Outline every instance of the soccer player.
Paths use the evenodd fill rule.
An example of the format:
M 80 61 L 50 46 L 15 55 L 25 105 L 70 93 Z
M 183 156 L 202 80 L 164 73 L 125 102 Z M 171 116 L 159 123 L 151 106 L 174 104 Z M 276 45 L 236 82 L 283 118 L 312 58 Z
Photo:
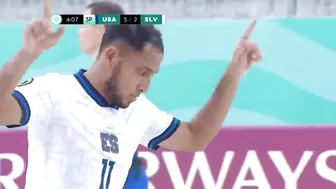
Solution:
M 261 59 L 260 51 L 257 44 L 248 40 L 256 22 L 252 22 L 239 41 L 233 54 L 232 61 L 223 75 L 208 102 L 190 122 L 182 122 L 173 116 L 160 110 L 142 94 L 148 91 L 152 78 L 159 70 L 164 52 L 163 43 L 160 32 L 150 25 L 117 25 L 107 28 L 103 36 L 97 57 L 92 67 L 87 70 L 81 70 L 73 75 L 62 75 L 55 73 L 51 73 L 28 80 L 16 87 L 21 78 L 34 61 L 44 52 L 57 44 L 64 30 L 63 26 L 53 32 L 49 19 L 51 15 L 45 5 L 44 17 L 43 21 L 37 21 L 27 26 L 24 32 L 24 42 L 17 54 L 0 69 L 0 125 L 11 125 L 10 127 L 27 125 L 29 147 L 28 164 L 25 189 L 62 189 L 66 188 L 79 189 L 121 189 L 124 185 L 135 152 L 139 144 L 155 150 L 162 146 L 169 149 L 193 152 L 203 150 L 219 131 L 234 98 L 241 77 L 246 73 L 253 63 Z M 171 91 L 175 93 L 181 93 L 184 91 Z
M 81 50 L 86 54 L 95 58 L 97 57 L 101 41 L 107 27 L 103 25 L 82 25 L 78 31 L 78 35 L 80 43 Z M 145 171 L 146 171 L 144 166 L 141 161 L 137 156 L 137 153 L 135 153 L 132 165 L 128 174 L 124 188 L 125 189 L 131 189 L 135 188 L 140 189 L 144 189 L 148 188 L 148 178 Z M 110 1 L 97 1 L 88 5 L 84 14 L 95 14 L 93 15 L 102 14 L 123 14 L 124 12 L 120 5 Z

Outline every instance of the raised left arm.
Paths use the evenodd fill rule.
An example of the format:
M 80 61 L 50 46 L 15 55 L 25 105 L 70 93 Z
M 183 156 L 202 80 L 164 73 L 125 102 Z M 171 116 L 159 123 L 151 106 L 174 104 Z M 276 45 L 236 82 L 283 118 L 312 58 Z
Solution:
M 236 93 L 240 79 L 244 75 L 245 75 L 253 63 L 261 60 L 261 53 L 258 46 L 255 42 L 247 41 L 257 22 L 253 21 L 245 32 L 243 36 L 238 43 L 233 55 L 232 61 L 224 75 L 219 82 L 213 94 L 206 105 L 201 109 L 191 122 L 182 122 L 174 134 L 173 134 L 168 138 L 160 143 L 159 145 L 170 149 L 186 151 L 196 151 L 203 150 L 214 138 L 220 130 L 223 122 L 228 113 Z
M 213 95 L 209 100 L 207 104 L 201 109 L 191 122 L 181 122 L 180 125 L 174 133 L 167 139 L 161 142 L 159 146 L 175 150 L 188 151 L 199 151 L 204 149 L 210 143 L 220 130 L 223 122 L 228 113 L 236 92 L 238 85 L 238 79 L 227 75 L 225 75 L 221 80 L 218 85 Z
M 148 118 L 150 125 L 146 135 L 141 143 L 146 144 L 152 149 L 156 149 L 160 146 L 174 150 L 189 151 L 199 151 L 204 149 L 210 143 L 220 130 L 223 122 L 228 113 L 236 93 L 240 79 L 244 75 L 245 75 L 253 63 L 261 60 L 261 53 L 258 46 L 255 42 L 247 41 L 255 26 L 256 22 L 254 20 L 250 25 L 238 43 L 233 55 L 232 61 L 224 75 L 219 82 L 213 94 L 206 105 L 201 109 L 191 122 L 181 122 L 172 116 L 159 111 L 155 106 L 150 103 L 144 106 L 148 111 L 147 115 L 153 115 L 153 118 Z

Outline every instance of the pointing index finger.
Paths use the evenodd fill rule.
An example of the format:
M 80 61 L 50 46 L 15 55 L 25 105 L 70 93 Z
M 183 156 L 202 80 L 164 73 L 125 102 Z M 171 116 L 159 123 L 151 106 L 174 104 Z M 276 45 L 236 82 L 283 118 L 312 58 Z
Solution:
M 245 31 L 241 39 L 242 40 L 248 40 L 248 39 L 253 31 L 256 25 L 257 21 L 255 20 L 252 21 L 252 22 Z
M 48 20 L 49 21 L 51 13 L 50 10 L 50 5 L 49 0 L 43 0 L 43 16 L 44 20 Z

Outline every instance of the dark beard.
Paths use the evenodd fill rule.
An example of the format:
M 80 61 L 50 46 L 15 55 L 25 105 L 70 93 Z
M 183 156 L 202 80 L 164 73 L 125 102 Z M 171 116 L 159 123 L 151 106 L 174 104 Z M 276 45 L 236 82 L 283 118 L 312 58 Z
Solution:
M 117 66 L 113 71 L 113 73 L 111 77 L 106 81 L 107 95 L 108 101 L 111 105 L 120 107 L 121 108 L 126 108 L 129 106 L 124 105 L 122 101 L 122 96 L 119 94 L 118 93 L 119 89 L 118 91 L 117 81 L 119 77 L 118 77 L 120 73 L 120 66 Z

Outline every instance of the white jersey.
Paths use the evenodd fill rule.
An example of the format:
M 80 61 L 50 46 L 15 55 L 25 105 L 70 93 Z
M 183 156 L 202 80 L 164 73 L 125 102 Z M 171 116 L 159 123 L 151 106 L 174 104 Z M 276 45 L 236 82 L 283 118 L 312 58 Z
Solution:
M 25 189 L 122 189 L 132 162 L 133 156 L 139 144 L 146 146 L 152 149 L 157 149 L 159 143 L 172 135 L 176 130 L 181 122 L 175 118 L 161 111 L 142 95 L 126 109 L 110 106 L 107 102 L 93 87 L 83 75 L 84 69 L 73 75 L 49 74 L 29 80 L 18 86 L 13 95 L 19 103 L 23 112 L 21 125 L 28 125 L 28 164 Z

